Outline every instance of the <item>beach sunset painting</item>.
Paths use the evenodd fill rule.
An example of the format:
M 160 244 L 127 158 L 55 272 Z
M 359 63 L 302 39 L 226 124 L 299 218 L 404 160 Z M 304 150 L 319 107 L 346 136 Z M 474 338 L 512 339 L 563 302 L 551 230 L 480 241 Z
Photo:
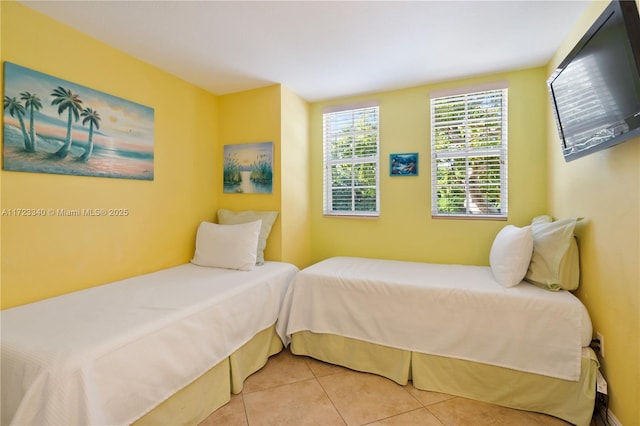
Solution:
M 224 145 L 223 190 L 224 193 L 242 193 L 271 194 L 273 186 L 273 142 L 261 142 L 242 144 Z
M 154 109 L 8 62 L 4 62 L 3 141 L 3 170 L 15 171 L 150 180 L 154 179 Z

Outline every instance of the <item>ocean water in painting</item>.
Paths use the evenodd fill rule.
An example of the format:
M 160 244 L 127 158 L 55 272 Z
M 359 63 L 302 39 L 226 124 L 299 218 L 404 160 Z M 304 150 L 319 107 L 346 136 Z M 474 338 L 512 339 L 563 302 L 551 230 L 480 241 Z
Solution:
M 249 193 L 268 194 L 272 193 L 273 183 L 273 143 L 270 142 L 227 145 L 224 146 L 223 192 L 227 193 Z
M 5 72 L 3 128 L 4 135 L 3 170 L 153 180 L 154 174 L 154 112 L 151 108 L 10 63 L 5 62 Z

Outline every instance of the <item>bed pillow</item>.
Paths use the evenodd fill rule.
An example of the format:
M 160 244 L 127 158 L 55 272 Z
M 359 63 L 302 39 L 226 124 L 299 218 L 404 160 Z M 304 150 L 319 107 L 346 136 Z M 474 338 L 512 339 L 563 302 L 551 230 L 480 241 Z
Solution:
M 250 211 L 252 210 L 238 212 L 222 209 L 218 210 L 218 220 L 220 224 L 239 224 L 261 220 L 262 224 L 257 245 L 257 251 L 256 264 L 260 265 L 264 264 L 264 251 L 266 247 L 268 237 L 271 231 L 273 225 L 278 215 L 278 211 Z
M 549 216 L 538 216 L 532 222 L 534 247 L 531 261 L 525 279 L 536 285 L 553 291 L 564 290 L 574 290 L 578 288 L 579 282 L 579 257 L 577 243 L 573 232 L 578 219 L 564 219 L 555 221 Z
M 195 255 L 191 261 L 195 265 L 249 271 L 254 269 L 256 262 L 256 249 L 262 221 L 258 220 L 250 223 L 227 225 L 222 225 L 206 222 L 202 222 L 199 226 L 197 232 Z
M 505 287 L 512 287 L 518 285 L 524 278 L 530 263 L 533 249 L 533 243 L 532 230 L 530 226 L 520 228 L 512 225 L 507 225 L 497 234 L 492 245 L 490 253 L 490 263 L 491 269 L 496 280 L 499 284 Z

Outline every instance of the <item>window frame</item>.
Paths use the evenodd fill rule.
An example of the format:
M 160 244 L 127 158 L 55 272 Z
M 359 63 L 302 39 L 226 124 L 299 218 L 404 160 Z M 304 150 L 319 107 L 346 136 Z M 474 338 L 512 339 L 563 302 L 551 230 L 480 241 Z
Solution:
M 430 113 L 431 121 L 430 125 L 431 173 L 431 214 L 433 219 L 465 219 L 488 220 L 507 220 L 508 216 L 508 85 L 504 82 L 492 84 L 430 93 Z M 489 99 L 496 92 L 500 92 L 500 145 L 491 147 L 469 147 L 470 138 L 468 114 L 469 110 L 469 99 L 485 94 Z M 470 159 L 487 158 L 498 157 L 499 166 L 500 206 L 499 211 L 473 212 L 474 208 L 479 209 L 472 199 L 471 194 L 473 187 L 469 182 L 470 174 Z M 465 193 L 463 206 L 464 212 L 441 211 L 438 201 L 438 192 L 444 186 L 438 183 L 438 160 L 446 159 L 463 159 L 466 168 L 463 187 Z M 436 146 L 437 141 L 436 132 L 439 125 L 449 123 L 437 119 L 434 104 L 444 102 L 448 99 L 454 103 L 459 98 L 464 98 L 464 149 L 442 149 Z M 490 206 L 482 206 L 488 209 Z
M 370 218 L 379 217 L 380 213 L 380 118 L 379 103 L 373 101 L 361 103 L 328 107 L 323 110 L 323 216 Z M 350 114 L 354 116 L 358 111 L 375 110 L 376 124 L 375 129 L 359 131 L 355 130 L 350 133 L 354 135 L 375 135 L 375 153 L 367 156 L 354 156 L 347 158 L 335 159 L 331 158 L 331 140 L 340 134 L 339 130 L 329 128 L 328 119 L 339 114 Z M 346 210 L 338 210 L 333 208 L 333 198 L 334 182 L 332 178 L 332 167 L 339 165 L 347 165 L 356 166 L 365 164 L 372 164 L 375 175 L 375 186 L 363 186 L 363 188 L 373 188 L 375 192 L 375 210 L 358 210 L 355 196 L 357 186 L 353 184 L 349 187 L 351 191 L 351 208 Z M 351 149 L 355 149 L 354 143 Z

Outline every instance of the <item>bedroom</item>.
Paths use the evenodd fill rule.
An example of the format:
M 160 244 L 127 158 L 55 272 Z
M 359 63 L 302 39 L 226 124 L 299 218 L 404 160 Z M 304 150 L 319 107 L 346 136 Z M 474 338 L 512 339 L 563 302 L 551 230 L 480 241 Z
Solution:
M 217 97 L 19 4 L 2 1 L 2 61 L 7 60 L 112 94 L 130 98 L 155 108 L 156 177 L 155 182 L 2 172 L 2 208 L 38 207 L 69 208 L 125 207 L 131 210 L 131 216 L 104 219 L 65 217 L 24 220 L 2 217 L 2 309 L 185 262 L 191 256 L 197 222 L 212 219 L 217 208 L 276 210 L 281 212 L 267 247 L 266 257 L 305 266 L 329 256 L 345 254 L 450 263 L 486 264 L 491 240 L 504 222 L 432 221 L 428 213 L 428 174 L 422 173 L 415 178 L 381 179 L 382 191 L 390 197 L 384 200 L 384 216 L 376 221 L 323 218 L 321 204 L 322 168 L 305 160 L 321 155 L 316 141 L 321 140 L 320 110 L 330 103 L 345 103 L 369 99 L 362 97 L 308 103 L 284 86 L 276 85 Z M 623 425 L 638 423 L 640 314 L 639 276 L 640 158 L 638 139 L 569 164 L 562 160 L 544 86 L 547 75 L 604 6 L 594 1 L 547 66 L 385 92 L 375 95 L 385 106 L 389 134 L 381 137 L 395 142 L 403 152 L 418 152 L 427 159 L 428 128 L 423 118 L 428 116 L 428 91 L 507 80 L 510 84 L 511 174 L 510 223 L 524 225 L 535 215 L 547 213 L 557 217 L 587 217 L 589 223 L 579 230 L 583 279 L 577 294 L 589 309 L 595 328 L 607 338 L 603 371 L 610 385 L 611 410 Z M 222 145 L 231 143 L 273 140 L 276 147 L 274 193 L 270 196 L 253 195 L 240 197 L 221 192 Z M 397 233 L 414 234 L 414 238 L 397 242 Z M 383 149 L 383 157 L 397 150 L 392 147 Z M 403 208 L 410 200 L 412 209 Z

